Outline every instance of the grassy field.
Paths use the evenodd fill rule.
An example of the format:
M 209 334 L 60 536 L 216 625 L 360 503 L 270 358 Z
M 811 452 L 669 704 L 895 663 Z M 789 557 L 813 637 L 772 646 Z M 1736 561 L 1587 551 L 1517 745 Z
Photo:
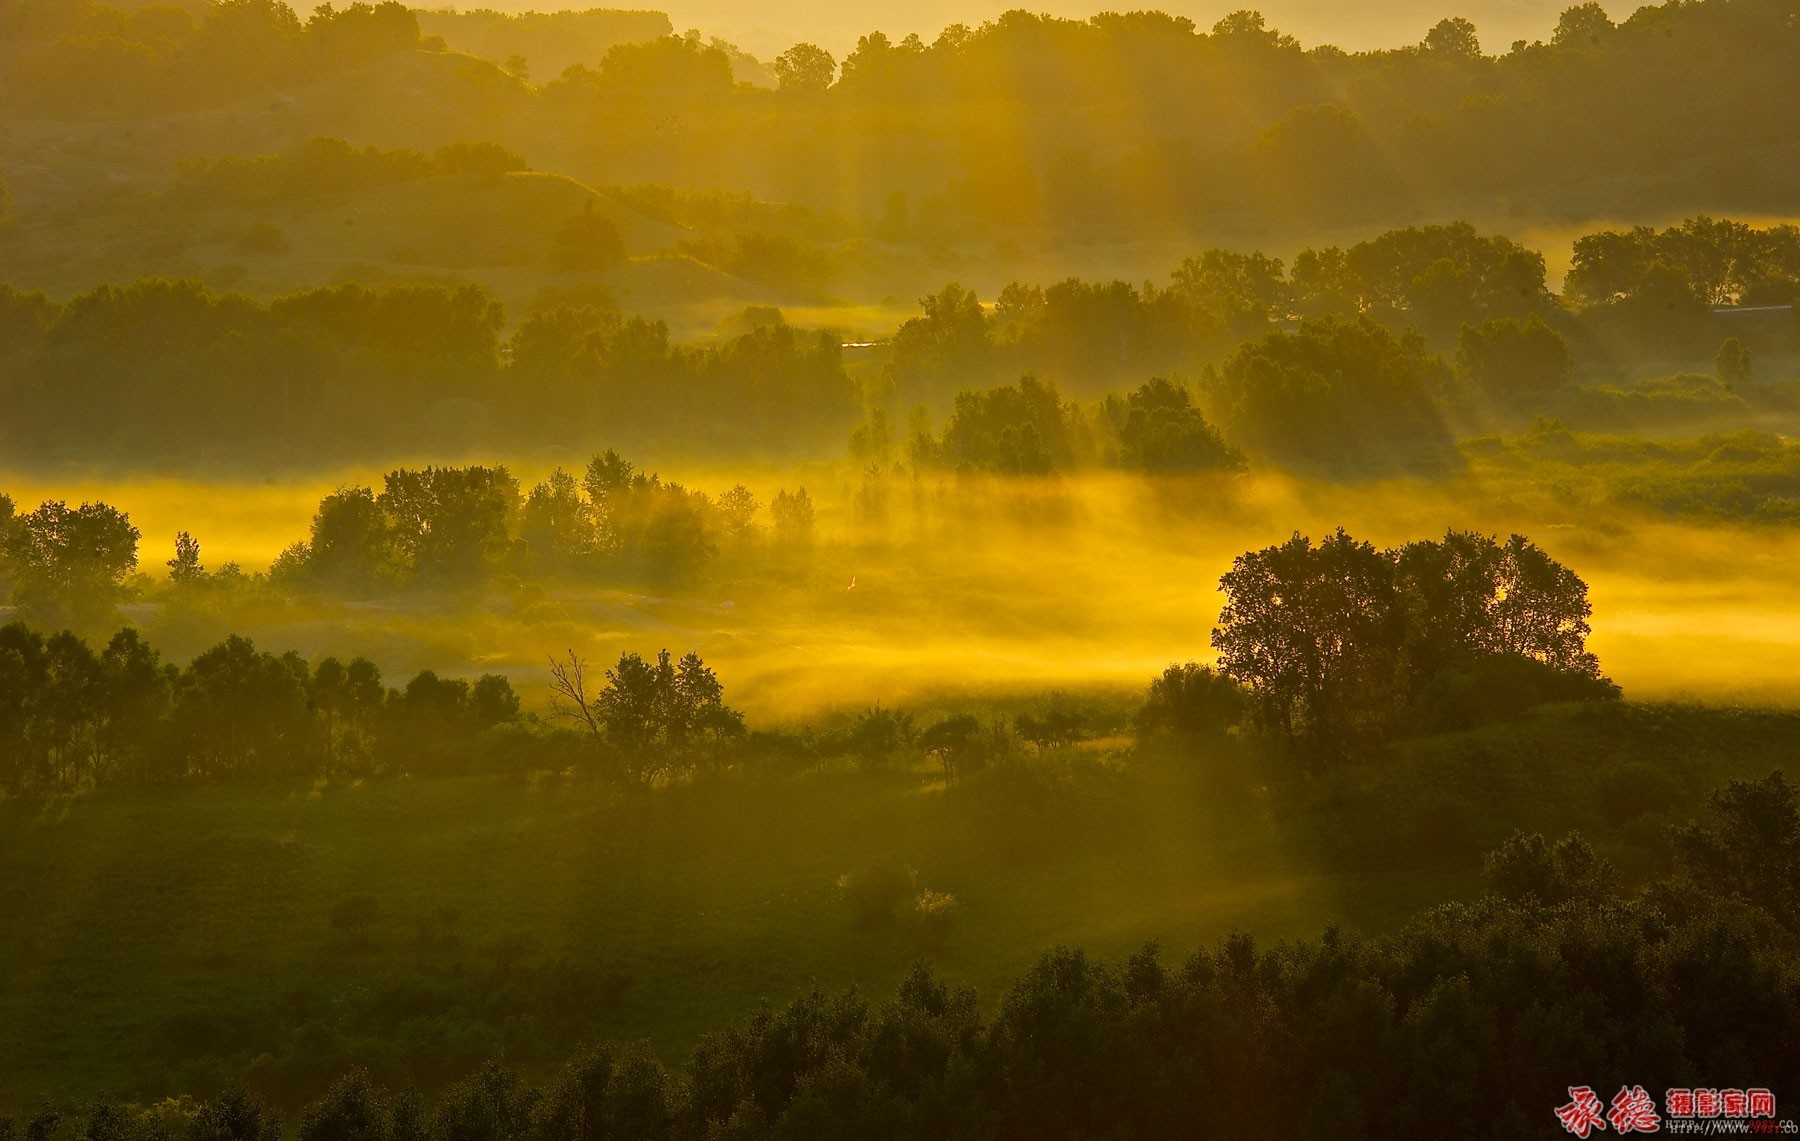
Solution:
M 1100 749 L 983 774 L 946 792 L 915 774 L 818 773 L 794 779 L 719 778 L 652 794 L 620 796 L 581 779 L 486 776 L 315 787 L 215 787 L 0 805 L 0 1109 L 211 1089 L 241 1076 L 283 1103 L 313 1095 L 331 1074 L 361 1063 L 388 1080 L 436 1084 L 496 1055 L 530 1069 L 553 1064 L 584 1040 L 643 1038 L 673 1061 L 706 1029 L 814 986 L 884 992 L 921 956 L 990 1003 L 1040 952 L 1059 943 L 1117 956 L 1152 938 L 1179 955 L 1237 928 L 1271 939 L 1314 936 L 1327 923 L 1390 930 L 1415 908 L 1479 891 L 1480 854 L 1518 827 L 1555 833 L 1579 827 L 1633 879 L 1662 867 L 1667 825 L 1695 816 L 1706 791 L 1733 776 L 1765 774 L 1791 755 L 1800 715 L 1628 705 L 1599 712 L 1551 710 L 1517 726 L 1409 743 L 1366 765 L 1311 780 L 1269 776 L 1226 745 L 1211 756 L 1126 759 Z M 955 895 L 958 918 L 940 938 L 907 919 L 857 926 L 836 883 L 843 873 L 884 866 L 915 868 L 918 886 Z

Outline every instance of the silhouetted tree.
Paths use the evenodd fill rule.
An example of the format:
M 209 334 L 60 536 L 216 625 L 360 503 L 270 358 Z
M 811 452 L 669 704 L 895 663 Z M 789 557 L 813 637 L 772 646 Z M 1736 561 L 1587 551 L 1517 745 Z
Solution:
M 137 544 L 141 534 L 125 514 L 103 503 L 85 503 L 73 510 L 61 501 L 47 502 L 31 513 L 16 517 L 5 530 L 9 545 L 8 562 L 13 581 L 13 601 L 29 616 L 51 623 L 102 620 L 125 595 L 125 577 L 137 568 Z
M 836 74 L 836 61 L 830 53 L 810 43 L 797 43 L 776 57 L 773 68 L 783 90 L 807 92 L 822 92 L 830 86 Z

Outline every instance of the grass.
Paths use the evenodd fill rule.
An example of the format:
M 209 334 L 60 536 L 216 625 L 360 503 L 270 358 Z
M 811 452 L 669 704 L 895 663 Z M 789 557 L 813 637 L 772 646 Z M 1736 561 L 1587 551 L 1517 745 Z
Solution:
M 992 1003 L 1037 954 L 1058 943 L 1118 956 L 1153 938 L 1180 955 L 1237 928 L 1271 939 L 1315 936 L 1326 923 L 1390 930 L 1420 906 L 1479 891 L 1479 854 L 1516 828 L 1584 831 L 1635 879 L 1660 865 L 1665 824 L 1693 816 L 1706 789 L 1778 766 L 1795 737 L 1796 715 L 1632 705 L 1597 713 L 1551 711 L 1516 725 L 1404 744 L 1366 764 L 1310 780 L 1261 775 L 1230 747 L 1210 757 L 1121 760 L 1098 753 L 974 778 L 946 794 L 908 774 L 819 773 L 789 781 L 721 778 L 651 795 L 619 796 L 579 779 L 484 777 L 324 786 L 224 787 L 113 793 L 69 801 L 0 803 L 0 1090 L 0 1108 L 212 1090 L 240 1076 L 286 1105 L 314 1094 L 331 1075 L 362 1063 L 387 1080 L 435 1085 L 496 1054 L 538 1070 L 592 1039 L 644 1039 L 675 1061 L 709 1028 L 815 986 L 883 993 L 921 956 Z M 920 886 L 956 896 L 959 915 L 941 945 L 911 922 L 856 926 L 835 882 L 846 870 L 911 866 Z M 358 896 L 373 901 L 368 926 L 332 924 Z

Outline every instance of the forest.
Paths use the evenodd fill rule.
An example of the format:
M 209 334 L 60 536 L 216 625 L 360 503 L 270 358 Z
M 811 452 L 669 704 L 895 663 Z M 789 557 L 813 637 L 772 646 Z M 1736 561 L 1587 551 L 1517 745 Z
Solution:
M 534 11 L 283 0 L 8 0 L 0 32 L 0 1141 L 714 1141 L 786 1138 L 1537 1137 L 1637 1131 L 1791 1132 L 1800 1071 L 1800 679 L 1800 234 L 1796 0 L 1575 4 L 1510 45 L 1446 10 L 1402 43 L 1341 49 L 1325 30 L 1400 12 L 1374 0 L 1338 12 L 1167 11 L 874 13 L 854 36 L 793 0 L 729 28 L 692 9 Z

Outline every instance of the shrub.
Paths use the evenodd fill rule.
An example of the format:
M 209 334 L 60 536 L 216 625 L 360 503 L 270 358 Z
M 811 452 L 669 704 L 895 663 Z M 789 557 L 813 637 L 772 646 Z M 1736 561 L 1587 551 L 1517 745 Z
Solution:
M 912 869 L 898 866 L 877 866 L 850 872 L 840 876 L 837 882 L 855 926 L 866 929 L 888 925 L 894 921 L 896 908 L 915 890 L 916 874 Z
M 929 947 L 934 948 L 941 946 L 954 924 L 961 909 L 960 901 L 952 894 L 926 889 L 919 892 L 914 901 L 913 914 L 919 927 L 923 942 Z

